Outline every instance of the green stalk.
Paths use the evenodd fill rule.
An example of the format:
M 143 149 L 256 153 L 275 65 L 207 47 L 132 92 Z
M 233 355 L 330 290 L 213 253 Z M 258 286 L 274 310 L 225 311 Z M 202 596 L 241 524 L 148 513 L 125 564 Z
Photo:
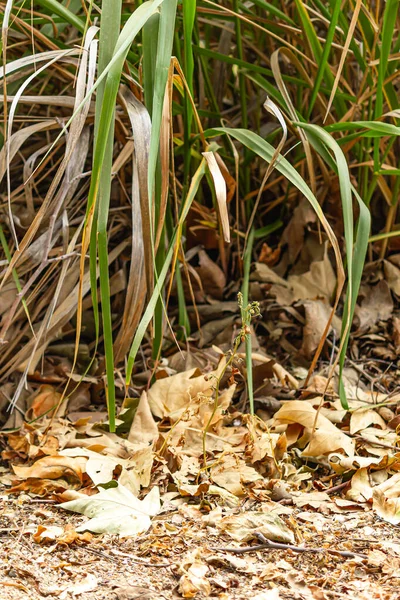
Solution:
M 38 4 L 44 8 L 48 9 L 52 13 L 57 15 L 62 18 L 68 23 L 77 29 L 82 35 L 85 31 L 85 21 L 77 16 L 67 8 L 58 0 L 38 0 Z
M 378 70 L 378 77 L 376 89 L 375 108 L 374 115 L 376 119 L 382 115 L 383 111 L 384 84 L 393 37 L 393 34 L 398 12 L 399 0 L 388 0 L 385 7 L 383 19 L 383 23 L 381 37 L 382 42 Z M 378 171 L 380 167 L 379 154 L 379 138 L 374 141 L 374 170 Z
M 158 31 L 157 50 L 155 65 L 151 65 L 154 73 L 151 111 L 152 123 L 148 169 L 148 190 L 150 219 L 155 215 L 155 222 L 151 224 L 151 235 L 155 277 L 156 281 L 165 261 L 164 232 L 161 236 L 159 249 L 156 256 L 154 256 L 154 235 L 159 225 L 159 220 L 161 196 L 161 177 L 168 177 L 168 173 L 161 173 L 159 150 L 159 146 L 164 98 L 171 58 L 175 27 L 177 0 L 164 0 L 161 7 Z M 153 356 L 158 357 L 160 352 L 163 334 L 163 315 L 164 311 L 162 293 L 158 286 L 159 292 L 159 299 L 154 314 L 153 341 Z
M 102 168 L 99 177 L 97 228 L 97 236 L 100 276 L 100 291 L 107 380 L 107 388 L 106 393 L 109 418 L 109 427 L 111 432 L 115 432 L 115 392 L 113 342 L 109 282 L 107 229 L 112 175 L 112 169 L 114 134 L 115 108 L 111 112 L 111 121 L 105 146 Z M 122 0 L 103 0 L 99 42 L 99 74 L 102 72 L 113 56 L 120 30 L 120 18 L 122 6 Z M 98 89 L 96 100 L 95 145 L 98 140 L 98 130 L 105 89 L 105 81 Z M 93 226 L 90 249 L 92 270 L 95 266 L 96 243 L 94 236 L 96 231 Z M 93 291 L 97 297 L 96 286 Z
M 196 12 L 196 0 L 186 0 L 183 4 L 184 60 L 184 71 L 187 84 L 191 95 L 193 96 L 193 77 L 194 69 L 193 46 L 193 31 Z M 191 157 L 190 148 L 190 142 L 193 114 L 192 106 L 187 92 L 185 93 L 184 116 L 185 121 L 184 136 L 184 177 L 183 181 L 185 186 L 190 172 L 190 161 Z
M 249 303 L 249 279 L 255 233 L 254 228 L 252 228 L 249 233 L 248 239 L 244 255 L 244 269 L 242 289 L 243 301 L 243 306 L 247 307 Z M 250 414 L 254 416 L 254 399 L 253 382 L 252 359 L 252 344 L 251 333 L 246 333 L 245 337 L 246 359 L 246 369 L 248 394 L 250 409 Z M 249 323 L 245 323 L 245 325 L 249 325 Z
M 337 23 L 339 18 L 341 7 L 341 0 L 334 0 L 334 5 L 332 14 L 330 17 L 330 23 L 320 62 L 319 61 L 318 69 L 309 103 L 308 110 L 306 114 L 306 120 L 309 121 L 324 75 L 329 67 L 328 63 L 329 55 L 334 37 Z
M 238 74 L 240 103 L 241 109 L 241 124 L 244 129 L 248 129 L 248 110 L 246 92 L 246 84 L 245 77 L 241 69 Z M 235 20 L 236 41 L 237 51 L 237 58 L 242 61 L 243 59 L 242 25 L 239 16 Z M 247 161 L 249 153 L 245 148 L 244 154 L 243 177 L 244 181 L 244 185 L 243 187 L 245 195 L 249 193 L 250 189 L 250 168 Z M 233 0 L 233 10 L 237 13 L 239 13 L 239 0 Z M 250 203 L 247 203 L 248 217 L 251 213 L 251 207 Z
M 190 323 L 187 311 L 184 292 L 181 270 L 180 271 L 179 265 L 176 266 L 175 275 L 177 288 L 178 306 L 178 312 L 179 324 L 182 329 L 178 332 L 177 339 L 186 339 L 190 334 Z
M 145 23 L 157 9 L 163 0 L 150 0 L 137 8 L 125 25 L 115 44 L 115 49 L 109 58 L 107 64 L 94 87 L 99 87 L 99 80 L 104 74 L 108 73 L 103 95 L 99 104 L 100 115 L 98 119 L 96 134 L 91 182 L 88 198 L 85 225 L 85 232 L 90 223 L 90 219 L 94 209 L 99 205 L 97 226 L 99 255 L 100 287 L 101 293 L 103 329 L 106 359 L 107 389 L 107 397 L 111 432 L 115 429 L 115 399 L 114 364 L 112 342 L 112 326 L 109 284 L 107 242 L 107 227 L 111 182 L 111 166 L 109 153 L 112 148 L 115 106 L 122 70 L 129 48 L 135 37 Z M 115 20 L 114 26 L 116 31 L 116 22 L 120 15 L 116 10 L 116 0 L 107 0 L 103 5 L 103 11 L 109 8 L 109 17 L 103 20 L 105 31 L 103 39 L 104 44 L 107 49 L 112 47 L 113 38 L 108 27 L 111 21 Z M 92 297 L 96 298 L 93 291 L 97 283 L 93 279 L 96 269 L 96 252 L 91 248 L 91 279 Z M 95 220 L 90 230 L 91 235 L 96 227 Z M 101 194 L 98 190 L 103 185 Z M 92 234 L 90 241 L 94 243 Z

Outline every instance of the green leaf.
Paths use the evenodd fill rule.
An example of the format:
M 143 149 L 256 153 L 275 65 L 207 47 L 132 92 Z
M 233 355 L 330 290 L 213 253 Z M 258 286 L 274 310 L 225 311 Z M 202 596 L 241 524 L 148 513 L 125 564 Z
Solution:
M 344 131 L 353 131 L 359 129 L 365 129 L 379 136 L 400 135 L 400 127 L 389 123 L 378 121 L 354 121 L 352 122 L 342 122 L 333 124 L 325 127 L 325 131 L 329 132 Z
M 204 157 L 193 178 L 180 216 L 178 225 L 175 230 L 171 239 L 170 245 L 166 254 L 163 266 L 158 275 L 155 286 L 147 307 L 140 322 L 131 346 L 126 372 L 126 383 L 129 385 L 136 356 L 148 326 L 153 316 L 155 308 L 165 282 L 172 260 L 177 238 L 185 221 L 190 208 L 198 190 L 200 183 L 206 171 L 206 162 Z
M 371 216 L 369 210 L 351 183 L 349 171 L 346 159 L 339 145 L 326 131 L 315 125 L 300 123 L 295 123 L 306 131 L 310 142 L 319 153 L 333 171 L 337 173 L 339 178 L 343 215 L 345 234 L 347 261 L 348 287 L 344 309 L 343 318 L 341 347 L 339 359 L 340 371 L 340 397 L 344 409 L 348 407 L 341 376 L 343 370 L 350 333 L 350 329 L 354 314 L 368 245 L 371 223 Z M 360 213 L 357 228 L 355 235 L 356 239 L 353 247 L 354 230 L 353 225 L 353 218 L 352 195 L 357 199 Z M 334 155 L 334 160 L 329 152 L 332 151 Z

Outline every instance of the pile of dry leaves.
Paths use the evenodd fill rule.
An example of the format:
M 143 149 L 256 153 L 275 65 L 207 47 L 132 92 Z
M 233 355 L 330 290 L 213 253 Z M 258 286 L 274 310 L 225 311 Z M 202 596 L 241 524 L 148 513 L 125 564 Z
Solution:
M 193 284 L 187 295 L 198 303 L 187 308 L 192 327 L 202 324 L 178 353 L 167 333 L 163 359 L 154 372 L 146 366 L 150 348 L 144 347 L 142 369 L 135 372 L 127 399 L 123 374 L 117 373 L 116 384 L 120 402 L 116 433 L 109 433 L 100 363 L 82 378 L 90 359 L 90 345 L 80 343 L 76 373 L 72 372 L 74 345 L 66 329 L 32 360 L 26 389 L 20 388 L 15 412 L 6 412 L 26 365 L 26 355 L 0 389 L 0 408 L 3 418 L 1 475 L 3 530 L 12 545 L 6 550 L 13 566 L 5 568 L 2 584 L 18 595 L 33 577 L 36 587 L 29 597 L 131 598 L 216 597 L 223 599 L 256 598 L 260 600 L 346 598 L 395 600 L 398 596 L 400 557 L 400 449 L 398 435 L 400 420 L 400 253 L 367 266 L 360 293 L 343 380 L 349 408 L 344 409 L 339 399 L 337 372 L 329 379 L 337 352 L 341 326 L 340 314 L 335 316 L 314 377 L 307 378 L 308 368 L 329 318 L 336 282 L 327 245 L 320 242 L 313 211 L 300 202 L 277 247 L 262 246 L 250 278 L 250 297 L 260 305 L 261 317 L 252 327 L 252 358 L 255 416 L 248 415 L 244 342 L 239 347 L 228 369 L 232 347 L 241 325 L 236 300 L 239 283 L 227 281 L 227 275 L 203 248 L 194 249 Z M 85 565 L 94 553 L 97 567 L 74 570 L 71 565 Z M 35 556 L 29 578 L 21 565 Z M 67 565 L 60 581 L 54 574 L 59 564 Z M 64 581 L 69 568 L 75 580 Z
M 348 532 L 372 522 L 377 518 L 396 527 L 400 522 L 400 457 L 397 431 L 400 415 L 396 411 L 400 396 L 372 390 L 361 382 L 356 368 L 345 369 L 345 386 L 350 409 L 342 409 L 333 380 L 329 384 L 322 374 L 314 376 L 307 388 L 302 387 L 305 370 L 298 367 L 290 372 L 260 351 L 253 355 L 255 389 L 266 388 L 275 395 L 256 395 L 257 414 L 253 417 L 240 411 L 236 399 L 244 368 L 241 351 L 221 381 L 227 357 L 216 346 L 207 353 L 210 368 L 205 374 L 196 367 L 177 373 L 166 362 L 154 384 L 138 398 L 126 399 L 118 417 L 116 434 L 107 431 L 106 414 L 84 410 L 87 383 L 81 382 L 68 404 L 54 414 L 50 410 L 61 398 L 53 385 L 43 384 L 27 401 L 29 409 L 20 428 L 2 433 L 4 462 L 9 466 L 2 467 L 3 501 L 16 495 L 55 500 L 60 510 L 85 515 L 74 527 L 33 523 L 23 531 L 37 544 L 70 545 L 93 544 L 92 532 L 151 540 L 153 556 L 167 556 L 164 543 L 157 552 L 157 538 L 177 534 L 192 543 L 201 538 L 203 543 L 180 556 L 175 593 L 184 597 L 206 597 L 225 587 L 229 599 L 230 583 L 216 582 L 210 565 L 221 563 L 257 578 L 267 598 L 329 598 L 317 593 L 321 586 L 300 584 L 283 558 L 270 565 L 247 560 L 249 551 L 268 547 L 268 540 L 282 545 L 271 550 L 284 550 L 284 557 L 305 554 L 329 556 L 332 547 L 332 522 L 345 515 Z M 361 563 L 372 560 L 387 568 L 387 556 L 380 547 L 364 552 L 337 537 L 334 556 Z M 283 569 L 293 596 L 279 596 L 278 574 Z M 221 382 L 218 406 L 206 431 L 214 406 L 215 382 Z M 314 539 L 325 530 L 325 538 L 316 549 Z M 400 555 L 400 544 L 391 542 L 394 556 Z M 388 579 L 396 577 L 393 564 Z M 203 449 L 203 441 L 206 447 L 206 464 Z M 378 544 L 390 543 L 387 537 Z M 314 533 L 303 528 L 312 526 Z

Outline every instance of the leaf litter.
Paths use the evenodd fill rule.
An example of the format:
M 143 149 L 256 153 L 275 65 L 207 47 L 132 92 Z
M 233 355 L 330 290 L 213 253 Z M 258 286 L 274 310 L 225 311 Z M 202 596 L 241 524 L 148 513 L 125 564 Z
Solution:
M 255 417 L 247 414 L 245 348 L 242 342 L 227 369 L 239 316 L 236 303 L 224 300 L 227 279 L 205 251 L 198 249 L 201 294 L 196 292 L 204 331 L 193 336 L 193 347 L 174 354 L 170 350 L 154 372 L 155 380 L 148 386 L 152 373 L 144 369 L 135 373 L 128 397 L 121 399 L 116 434 L 110 433 L 97 376 L 76 377 L 64 403 L 57 410 L 63 383 L 69 375 L 74 346 L 55 344 L 44 354 L 42 369 L 30 372 L 27 389 L 21 392 L 18 413 L 7 414 L 2 437 L 1 499 L 4 572 L 2 582 L 8 598 L 19 598 L 29 589 L 30 597 L 135 598 L 213 597 L 224 598 L 397 598 L 400 548 L 396 529 L 400 523 L 399 382 L 399 318 L 396 281 L 398 266 L 393 257 L 366 273 L 357 309 L 349 356 L 342 376 L 349 407 L 344 410 L 339 399 L 337 373 L 330 379 L 331 364 L 341 327 L 339 316 L 334 318 L 317 371 L 307 379 L 307 368 L 328 321 L 334 292 L 334 278 L 326 245 L 317 248 L 304 229 L 314 220 L 307 212 L 299 229 L 287 234 L 286 251 L 265 248 L 250 277 L 251 296 L 258 299 L 262 316 L 252 339 Z M 0 391 L 3 412 L 13 394 L 13 383 L 5 383 Z M 293 234 L 301 241 L 291 250 Z M 217 383 L 219 388 L 218 403 L 214 406 Z
M 211 415 L 215 385 L 227 358 L 215 347 L 212 369 L 205 373 L 195 368 L 161 377 L 139 398 L 131 419 L 120 418 L 125 433 L 111 434 L 95 412 L 51 417 L 51 413 L 31 424 L 26 423 L 17 431 L 3 433 L 3 457 L 13 468 L 2 473 L 4 520 L 15 523 L 15 514 L 32 506 L 38 507 L 22 531 L 23 543 L 40 551 L 36 566 L 53 564 L 59 553 L 71 556 L 61 569 L 73 575 L 69 583 L 47 579 L 36 585 L 37 597 L 150 597 L 200 597 L 247 598 L 251 588 L 262 598 L 330 598 L 330 590 L 356 598 L 392 597 L 389 590 L 396 585 L 400 550 L 392 526 L 400 524 L 400 464 L 396 428 L 391 427 L 398 396 L 371 391 L 347 381 L 349 410 L 342 409 L 332 380 L 328 395 L 320 395 L 328 380 L 318 373 L 304 389 L 301 369 L 287 371 L 270 357 L 254 353 L 254 368 L 267 364 L 262 383 L 275 398 L 280 409 L 262 410 L 254 418 L 240 411 L 235 401 L 245 369 L 239 354 L 221 388 L 219 403 L 206 436 L 207 464 L 203 463 L 203 431 Z M 120 569 L 123 562 L 131 565 L 117 583 L 92 568 L 84 572 L 73 555 L 93 556 Z M 143 580 L 148 596 L 133 596 L 139 580 L 134 565 L 147 563 Z M 29 400 L 27 411 L 37 410 L 41 392 L 45 401 L 52 392 L 49 386 Z M 33 576 L 17 572 L 14 583 L 7 574 L 4 582 L 27 586 Z M 152 570 L 165 570 L 158 583 Z M 370 572 L 380 573 L 379 579 L 367 577 Z M 19 588 L 7 587 L 9 595 Z M 99 593 L 105 587 L 109 596 Z

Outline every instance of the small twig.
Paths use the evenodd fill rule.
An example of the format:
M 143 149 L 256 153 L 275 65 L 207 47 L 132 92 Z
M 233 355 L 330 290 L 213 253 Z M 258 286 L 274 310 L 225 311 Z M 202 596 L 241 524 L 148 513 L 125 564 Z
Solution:
M 369 439 L 368 438 L 361 435 L 355 435 L 351 437 L 354 437 L 355 439 L 359 439 L 363 441 L 368 444 L 377 446 L 394 450 L 398 452 L 400 449 L 398 446 L 394 446 L 389 444 L 386 444 L 377 440 L 373 440 Z
M 118 557 L 124 557 L 128 558 L 131 562 L 145 566 L 152 567 L 162 567 L 166 568 L 171 566 L 171 563 L 168 562 L 164 563 L 153 563 L 150 561 L 146 561 L 138 557 L 133 558 L 131 554 L 125 553 L 120 551 L 113 548 L 111 550 L 112 554 Z
M 345 482 L 344 482 L 335 486 L 326 489 L 320 490 L 322 491 L 328 494 L 328 495 L 336 493 L 336 492 L 341 490 L 350 484 L 350 480 Z
M 248 546 L 236 548 L 234 547 L 227 547 L 223 548 L 213 547 L 210 549 L 218 551 L 231 552 L 237 554 L 241 554 L 266 549 L 270 549 L 291 550 L 298 553 L 307 552 L 313 553 L 328 552 L 328 553 L 341 556 L 345 558 L 352 558 L 359 557 L 365 559 L 367 555 L 346 551 L 335 550 L 321 547 L 303 547 L 281 543 L 275 542 L 268 540 L 260 533 L 255 533 L 256 537 L 263 542 L 262 543 L 254 546 Z

